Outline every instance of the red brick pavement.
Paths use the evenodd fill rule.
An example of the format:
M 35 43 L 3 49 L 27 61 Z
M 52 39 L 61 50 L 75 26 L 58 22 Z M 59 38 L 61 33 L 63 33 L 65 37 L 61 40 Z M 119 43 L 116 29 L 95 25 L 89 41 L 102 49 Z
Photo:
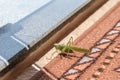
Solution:
M 120 17 L 120 3 L 119 3 L 108 12 L 98 21 L 86 31 L 83 35 L 78 37 L 74 42 L 73 45 L 80 47 L 86 48 L 91 50 L 91 53 L 88 55 L 84 55 L 84 53 L 80 53 L 76 52 L 72 53 L 77 57 L 71 57 L 71 59 L 63 57 L 62 60 L 59 55 L 56 57 L 49 63 L 45 66 L 41 72 L 45 73 L 48 77 L 49 75 L 49 79 L 56 80 L 60 79 L 61 80 L 120 80 L 120 51 L 119 53 L 120 45 L 120 39 L 119 35 L 120 31 L 120 21 L 119 23 Z

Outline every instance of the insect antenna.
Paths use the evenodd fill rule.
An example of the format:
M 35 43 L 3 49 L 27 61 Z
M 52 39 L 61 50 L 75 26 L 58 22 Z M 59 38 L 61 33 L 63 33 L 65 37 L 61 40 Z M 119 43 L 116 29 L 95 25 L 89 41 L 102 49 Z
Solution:
M 58 50 L 57 50 L 52 53 L 50 58 L 45 57 L 47 58 L 45 59 L 51 60 L 53 56 L 57 51 L 58 53 Z

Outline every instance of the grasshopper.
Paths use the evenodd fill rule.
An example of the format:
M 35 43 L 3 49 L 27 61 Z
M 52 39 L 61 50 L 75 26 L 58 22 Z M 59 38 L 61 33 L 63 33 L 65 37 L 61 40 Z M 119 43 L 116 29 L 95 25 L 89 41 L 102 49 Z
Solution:
M 51 59 L 53 55 L 57 52 L 60 51 L 58 52 L 62 53 L 62 56 L 69 56 L 71 52 L 72 54 L 74 50 L 75 51 L 85 53 L 89 53 L 90 51 L 86 49 L 78 47 L 72 45 L 73 39 L 73 37 L 71 37 L 67 43 L 68 44 L 54 44 L 54 46 L 56 50 L 55 52 L 54 51 L 51 57 Z

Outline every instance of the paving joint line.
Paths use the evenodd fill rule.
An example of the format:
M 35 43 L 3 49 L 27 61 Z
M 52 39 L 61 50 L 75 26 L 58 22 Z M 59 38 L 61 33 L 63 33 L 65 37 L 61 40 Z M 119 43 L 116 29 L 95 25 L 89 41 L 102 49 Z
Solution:
M 29 50 L 28 44 L 27 46 L 26 44 L 15 37 L 14 36 L 10 36 L 10 37 L 19 43 L 25 47 L 26 47 L 27 50 Z
M 97 69 L 97 71 L 93 74 L 91 79 L 89 80 L 96 80 L 105 69 L 110 63 L 111 61 L 115 56 L 116 55 L 117 55 L 120 50 L 119 48 L 116 48 L 112 49 L 116 52 L 113 52 L 111 51 L 110 55 L 106 57 L 105 58 L 104 63 L 103 61 L 101 67 Z M 119 44 L 115 47 L 120 46 L 120 44 Z M 113 56 L 113 54 L 114 54 L 114 55 Z M 112 56 L 111 57 L 111 55 L 112 55 Z M 109 57 L 109 58 L 108 59 L 108 57 Z

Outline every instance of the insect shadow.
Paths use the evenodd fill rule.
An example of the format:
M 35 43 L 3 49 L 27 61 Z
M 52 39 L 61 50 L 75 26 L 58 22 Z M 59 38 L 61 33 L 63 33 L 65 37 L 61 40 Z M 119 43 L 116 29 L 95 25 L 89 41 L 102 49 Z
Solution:
M 64 57 L 70 59 L 72 59 L 72 57 L 81 58 L 72 54 L 72 53 L 68 55 L 65 53 L 59 53 L 60 58 L 62 59 Z

